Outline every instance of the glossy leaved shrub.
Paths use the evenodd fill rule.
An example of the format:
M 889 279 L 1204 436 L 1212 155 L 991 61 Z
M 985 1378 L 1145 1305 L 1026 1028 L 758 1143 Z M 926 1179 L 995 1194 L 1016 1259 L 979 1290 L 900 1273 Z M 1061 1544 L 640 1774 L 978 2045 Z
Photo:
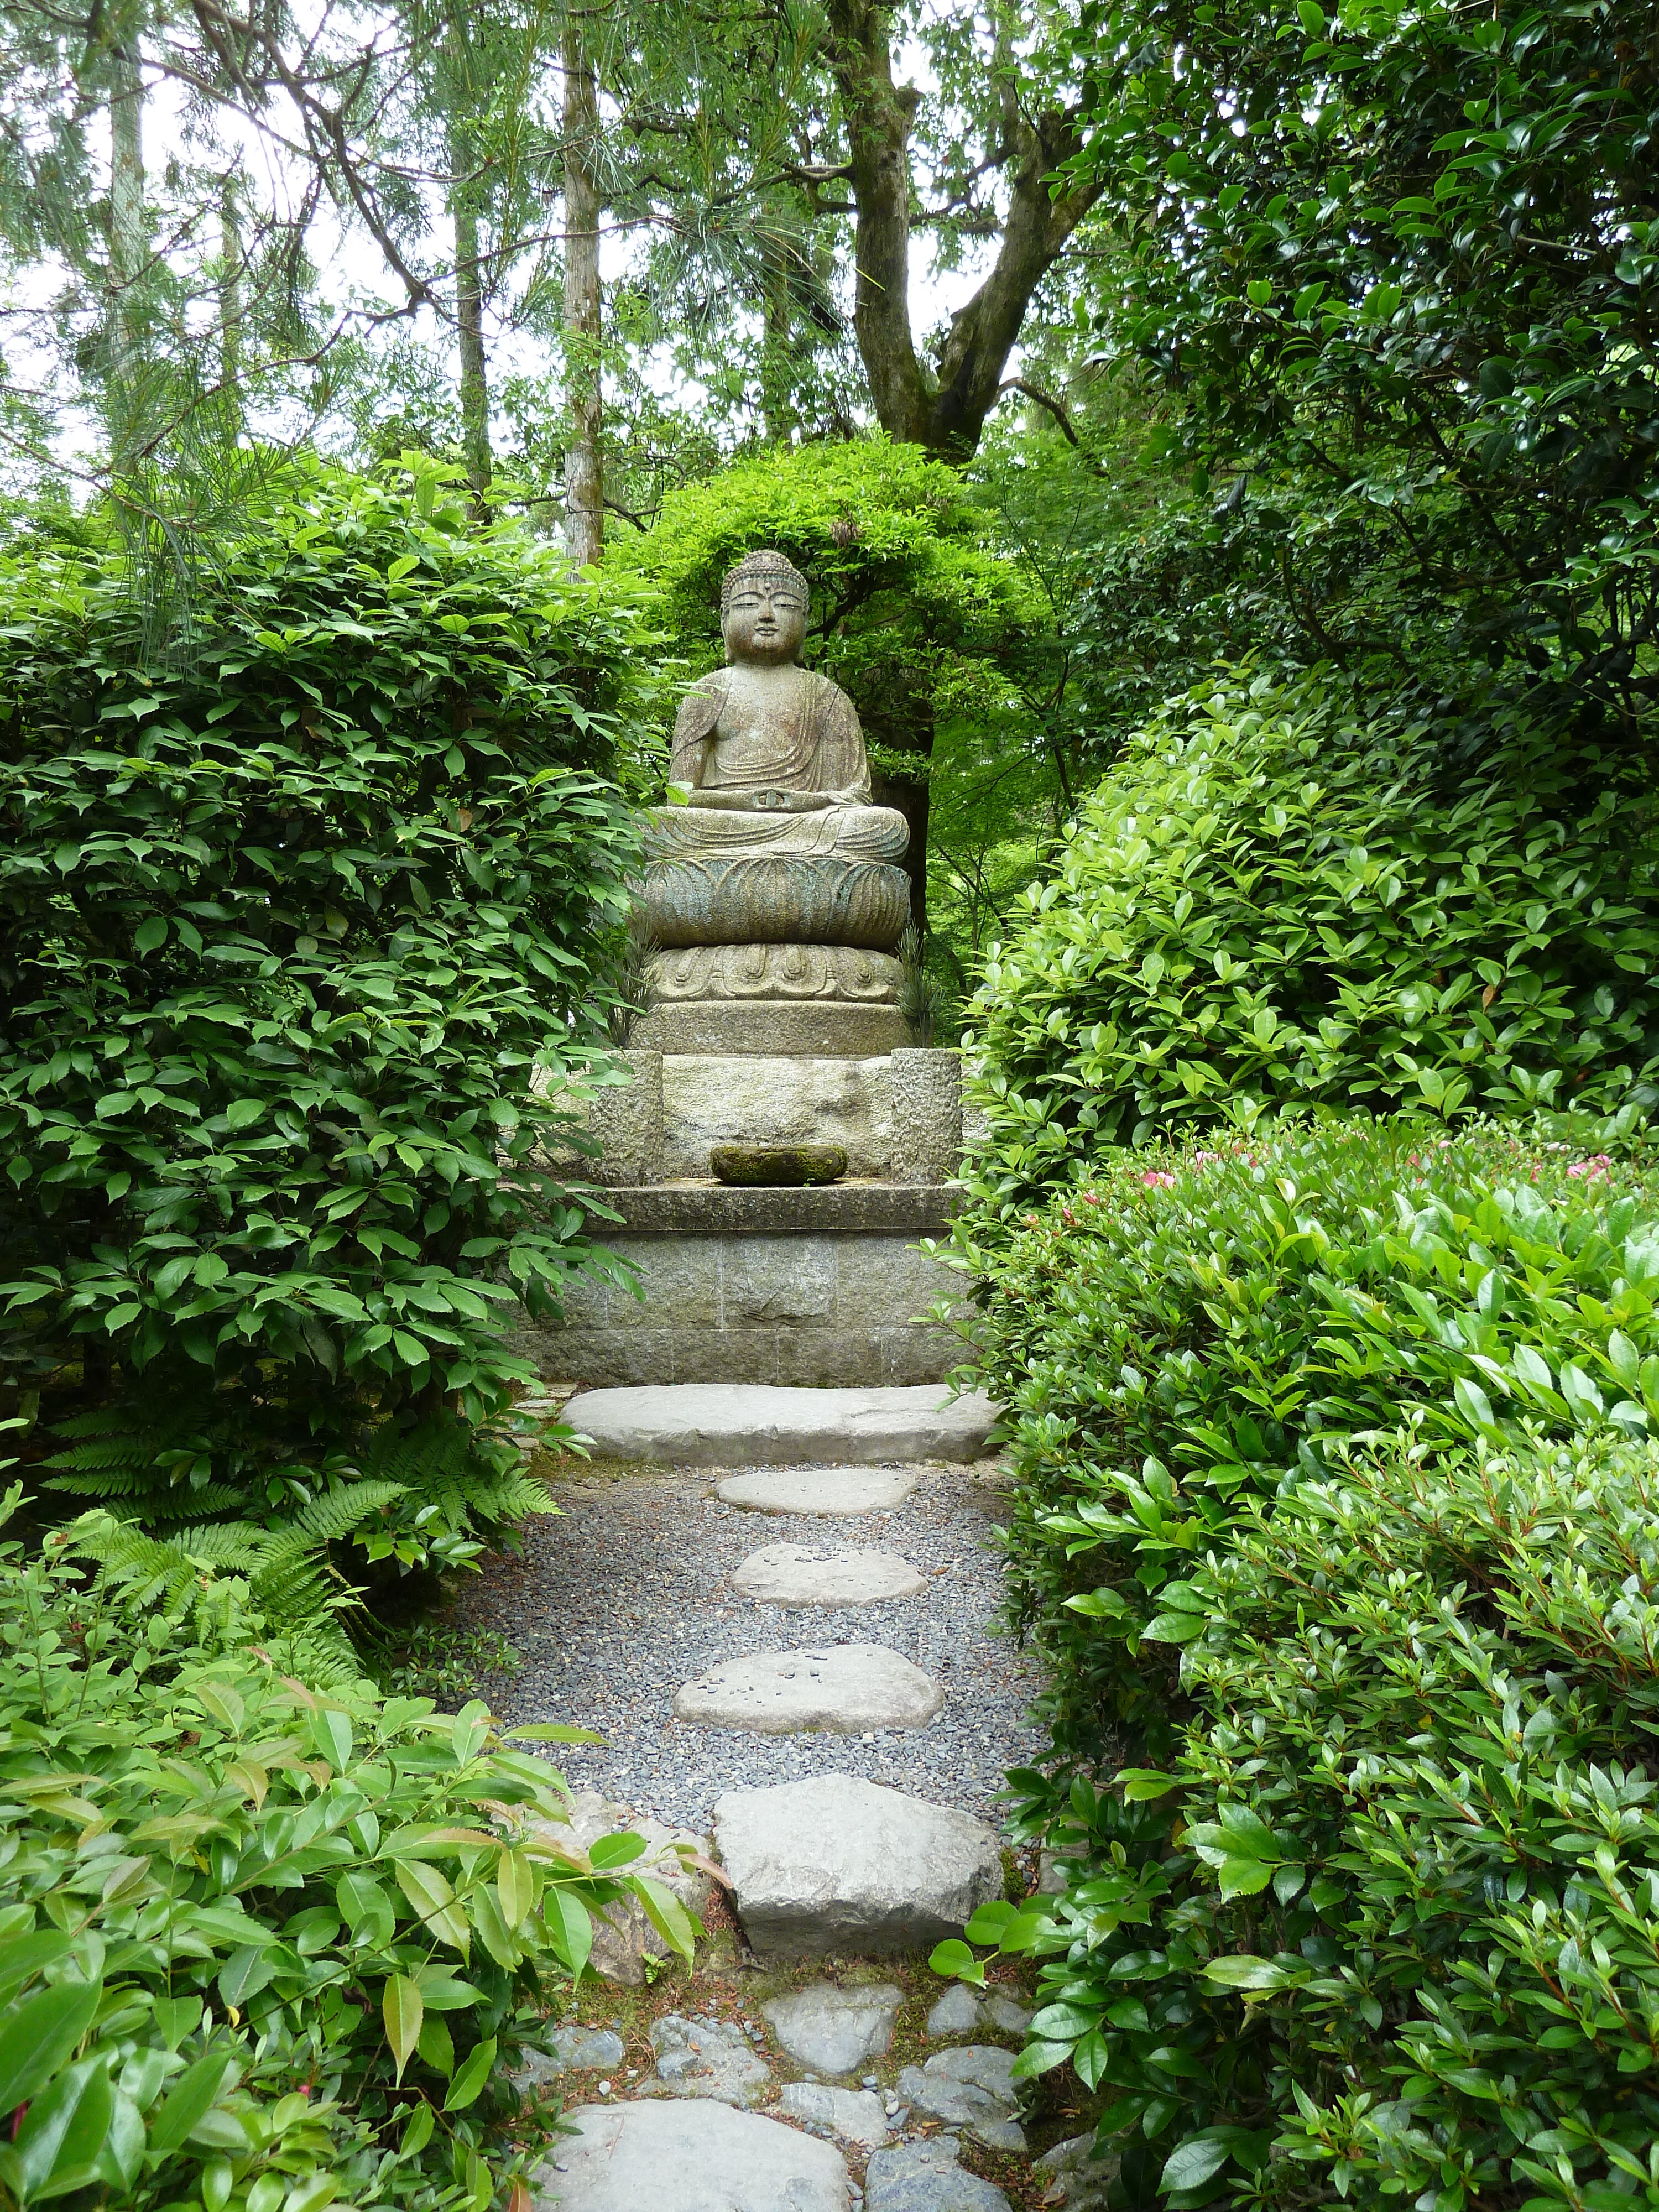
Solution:
M 9 2202 L 198 2206 L 205 2212 L 319 2212 L 330 2203 L 467 2212 L 527 2197 L 519 2179 L 542 2153 L 555 2111 L 526 2112 L 508 2070 L 590 1954 L 593 1915 L 623 1899 L 641 1906 L 672 1949 L 690 1959 L 696 1928 L 630 1834 L 602 1838 L 589 1855 L 567 1840 L 568 1793 L 555 1768 L 503 1739 L 480 1704 L 441 1715 L 428 1698 L 384 1698 L 362 1680 L 317 1688 L 283 1671 L 239 1579 L 204 1568 L 169 1589 L 107 1569 L 92 1582 L 50 1540 L 45 1556 L 0 1547 L 0 2108 L 12 2117 L 0 2154 L 0 2186 Z M 584 1741 L 579 1730 L 513 1731 Z
M 0 563 L 0 1232 L 4 1355 L 14 1374 L 43 1375 L 70 1359 L 144 1382 L 143 1403 L 161 1405 L 182 1368 L 283 1397 L 361 1388 L 382 1405 L 450 1395 L 472 1413 L 499 1404 L 518 1368 L 503 1340 L 516 1300 L 545 1307 L 584 1254 L 580 1212 L 539 1164 L 584 1055 L 605 1039 L 588 989 L 595 930 L 623 909 L 634 839 L 615 770 L 641 724 L 650 641 L 628 595 L 570 580 L 560 556 L 508 526 L 472 532 L 446 471 L 414 459 L 366 480 L 306 463 L 281 478 L 161 642 L 123 557 L 94 544 L 33 544 Z
M 1227 2197 L 1242 2205 L 1523 2205 L 1536 2212 L 1601 2212 L 1659 2203 L 1659 1824 L 1651 1757 L 1659 1695 L 1659 1449 L 1607 1427 L 1560 1441 L 1446 1447 L 1420 1422 L 1279 1499 L 1243 1502 L 1224 1551 L 1194 1559 L 1149 1633 L 1180 1638 L 1183 1688 L 1196 1711 L 1165 1771 L 1130 1770 L 1103 1792 L 1079 1778 L 1048 1835 L 1071 1881 L 1062 1899 L 982 1909 L 969 1935 L 1041 1961 L 1040 2005 L 1018 2069 L 1029 2076 L 1068 2061 L 1105 2097 L 1101 2147 L 1119 2160 L 1115 2200 L 1182 2211 Z M 934 1955 L 940 1969 L 983 1973 L 961 1943 Z
M 975 1272 L 981 1381 L 1005 1401 L 1017 1489 L 1006 1536 L 1013 1619 L 1048 1661 L 1052 1760 L 1013 1777 L 1023 1832 L 1048 1840 L 1067 1880 L 1062 1897 L 981 1911 L 969 1936 L 1042 1961 L 1043 1996 L 1023 2070 L 1072 2064 L 1107 2100 L 1101 2131 L 1124 2204 L 1378 2200 L 1587 2207 L 1656 2201 L 1650 2148 L 1659 2113 L 1659 1828 L 1648 1766 L 1659 1693 L 1654 1491 L 1659 1467 L 1659 1212 L 1648 1140 L 1627 1115 L 1618 1123 L 1473 1124 L 1438 1139 L 1415 1122 L 1261 1123 L 1249 1134 L 1110 1154 L 1040 1209 L 1012 1218 L 993 1206 L 957 1226 L 957 1257 Z M 960 1943 L 935 1954 L 941 1972 L 983 1972 Z
M 987 1181 L 1008 1200 L 1065 1176 L 1103 1145 L 1134 1143 L 1271 1108 L 1318 1104 L 1441 1117 L 1575 1106 L 1605 1111 L 1650 1097 L 1659 1040 L 1659 915 L 1650 776 L 1637 754 L 1574 751 L 1559 736 L 1499 723 L 1472 765 L 1449 767 L 1436 744 L 1362 721 L 1337 681 L 1317 676 L 1285 689 L 1237 673 L 1191 693 L 1138 733 L 1080 813 L 1006 942 L 994 950 L 968 1020 L 990 1137 L 981 1163 Z
M 1004 1402 L 1018 1485 L 1007 1536 L 1012 1618 L 1044 1651 L 1057 1751 L 1091 1764 L 1166 1746 L 1181 1712 L 1171 1655 L 1142 1641 L 1166 1609 L 1162 1590 L 1226 1534 L 1243 1501 L 1322 1472 L 1334 1449 L 1417 1407 L 1432 1439 L 1500 1441 L 1522 1417 L 1559 1436 L 1606 1419 L 1637 1435 L 1659 1430 L 1659 1209 L 1638 1161 L 1597 1151 L 1608 1127 L 1574 1145 L 1485 1123 L 1436 1140 L 1412 1123 L 1264 1124 L 1252 1135 L 1104 1155 L 1090 1180 L 1012 1221 L 962 1219 L 951 1256 L 977 1277 L 971 1328 L 984 1385 Z

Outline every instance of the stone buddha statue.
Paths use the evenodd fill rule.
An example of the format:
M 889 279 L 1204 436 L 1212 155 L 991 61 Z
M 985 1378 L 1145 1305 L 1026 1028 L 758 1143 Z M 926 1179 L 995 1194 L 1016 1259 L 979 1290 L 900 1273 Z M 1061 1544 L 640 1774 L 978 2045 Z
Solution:
M 909 915 L 909 880 L 901 867 L 908 826 L 896 811 L 873 805 L 864 741 L 853 703 L 833 682 L 799 665 L 809 608 L 808 583 L 780 552 L 751 552 L 722 580 L 720 620 L 728 665 L 692 686 L 678 714 L 669 775 L 686 801 L 655 809 L 646 827 L 641 908 L 659 947 L 647 975 L 653 1005 L 636 1037 L 665 1050 L 833 1054 L 889 1051 L 904 1035 L 896 1006 L 900 966 L 890 956 Z
M 896 811 L 872 806 L 864 741 L 853 702 L 832 681 L 798 665 L 809 611 L 809 585 L 781 554 L 764 550 L 747 555 L 722 580 L 721 626 L 728 666 L 694 684 L 678 712 L 671 757 L 670 781 L 688 793 L 689 805 L 659 811 L 647 836 L 653 858 L 763 851 L 896 861 L 906 851 L 908 826 Z

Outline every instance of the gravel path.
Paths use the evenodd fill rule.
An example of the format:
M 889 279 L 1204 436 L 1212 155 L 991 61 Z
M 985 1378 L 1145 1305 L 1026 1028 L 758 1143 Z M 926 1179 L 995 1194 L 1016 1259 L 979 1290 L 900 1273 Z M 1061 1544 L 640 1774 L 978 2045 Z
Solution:
M 607 1747 L 574 1747 L 553 1754 L 574 1788 L 597 1788 L 629 1809 L 707 1832 L 715 1799 L 728 1787 L 762 1786 L 827 1771 L 858 1775 L 993 1820 L 1005 1767 L 1030 1763 L 1044 1739 L 1027 1718 L 1038 1678 L 1034 1663 L 989 1626 L 1000 1594 L 1000 1559 L 989 1535 L 1001 1502 L 990 1462 L 980 1468 L 927 1465 L 917 1490 L 895 1511 L 846 1519 L 764 1515 L 724 1505 L 713 1494 L 720 1470 L 664 1470 L 560 1483 L 561 1517 L 531 1522 L 522 1558 L 493 1559 L 461 1594 L 463 1624 L 501 1633 L 521 1651 L 524 1672 L 483 1686 L 496 1711 L 513 1721 L 568 1721 L 603 1733 Z M 921 1668 L 945 1687 L 945 1708 L 924 1728 L 858 1738 L 822 1734 L 776 1738 L 690 1726 L 671 1718 L 672 1698 L 683 1682 L 731 1656 L 841 1642 L 882 1643 Z M 901 1554 L 929 1578 L 920 1595 L 844 1609 L 788 1609 L 743 1599 L 729 1585 L 730 1572 L 761 1547 L 788 1541 L 878 1547 Z

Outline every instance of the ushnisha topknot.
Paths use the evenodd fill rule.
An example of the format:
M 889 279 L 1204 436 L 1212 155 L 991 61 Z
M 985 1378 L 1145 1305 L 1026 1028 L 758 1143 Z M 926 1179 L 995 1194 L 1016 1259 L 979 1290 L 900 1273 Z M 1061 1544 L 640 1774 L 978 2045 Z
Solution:
M 721 582 L 720 609 L 722 617 L 728 611 L 732 600 L 741 586 L 761 577 L 785 581 L 795 586 L 804 605 L 810 604 L 810 586 L 806 580 L 782 553 L 772 549 L 757 549 L 747 555 L 725 574 Z

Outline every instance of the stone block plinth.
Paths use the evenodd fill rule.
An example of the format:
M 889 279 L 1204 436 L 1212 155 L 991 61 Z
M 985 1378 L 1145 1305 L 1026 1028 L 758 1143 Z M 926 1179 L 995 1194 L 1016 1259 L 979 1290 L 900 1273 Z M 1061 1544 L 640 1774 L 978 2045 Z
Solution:
M 938 1382 L 966 1355 L 957 1333 L 923 1318 L 939 1299 L 959 1300 L 963 1279 L 918 1249 L 918 1238 L 947 1234 L 951 1194 L 942 1188 L 847 1182 L 809 1188 L 734 1188 L 702 1182 L 606 1191 L 606 1203 L 620 1222 L 591 1221 L 588 1234 L 636 1270 L 641 1297 L 619 1285 L 579 1279 L 567 1291 L 563 1325 L 525 1322 L 514 1344 L 549 1378 L 601 1386 L 658 1382 L 762 1382 L 813 1387 Z
M 889 1078 L 889 1174 L 896 1182 L 927 1184 L 948 1182 L 957 1175 L 963 1151 L 961 1055 L 957 1050 L 902 1048 L 892 1052 Z
M 661 1176 L 664 1136 L 663 1055 L 658 1050 L 631 1048 L 616 1056 L 629 1080 L 595 1090 L 586 1115 L 586 1132 L 600 1148 L 596 1158 L 571 1163 L 572 1172 L 583 1179 L 630 1187 L 655 1182 Z
M 635 1022 L 634 1036 L 662 1053 L 673 1055 L 808 1056 L 826 1059 L 862 1059 L 887 1053 L 903 1042 L 908 1031 L 896 1006 L 826 1001 L 758 1003 L 721 1000 L 684 1001 L 655 1005 Z

